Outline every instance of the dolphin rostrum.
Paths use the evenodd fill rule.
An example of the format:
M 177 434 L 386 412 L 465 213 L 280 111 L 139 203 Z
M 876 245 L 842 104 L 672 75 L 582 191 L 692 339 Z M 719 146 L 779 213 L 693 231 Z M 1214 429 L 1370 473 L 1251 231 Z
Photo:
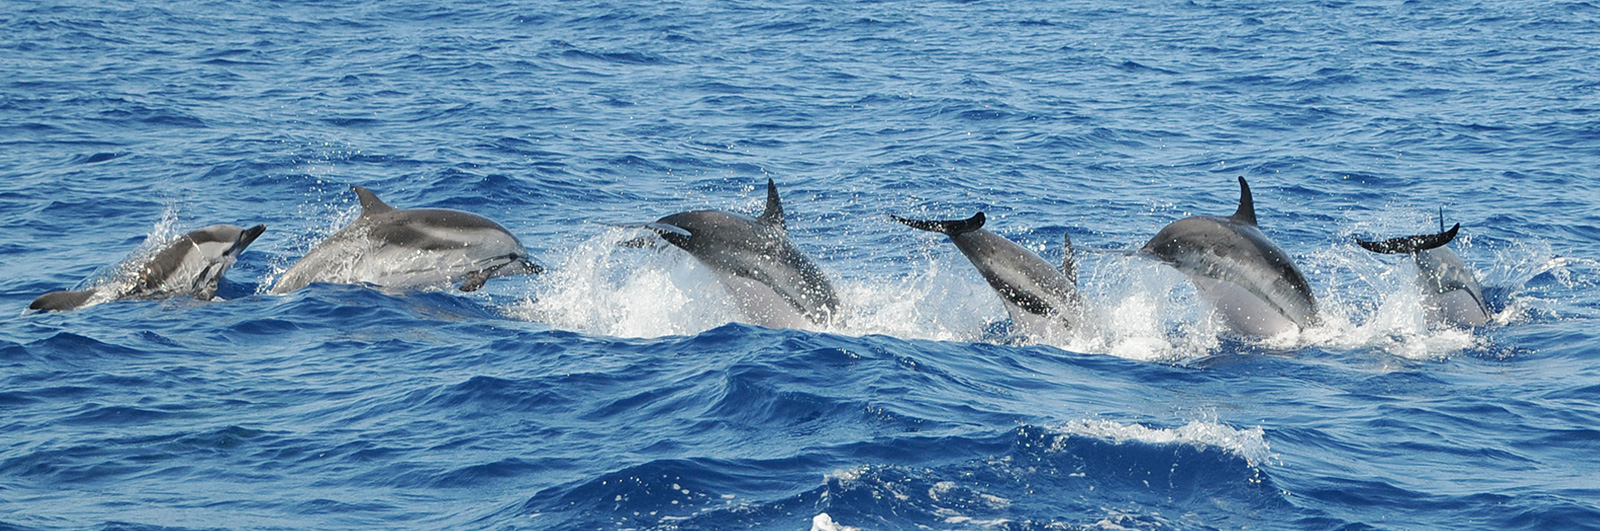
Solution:
M 1376 242 L 1355 239 L 1360 246 L 1375 253 L 1392 254 L 1410 254 L 1416 263 L 1418 274 L 1417 282 L 1425 297 L 1425 307 L 1428 320 L 1464 327 L 1483 327 L 1490 321 L 1490 312 L 1486 304 L 1481 286 L 1472 269 L 1466 265 L 1458 255 L 1445 246 L 1456 237 L 1460 227 L 1459 223 L 1450 229 L 1436 234 L 1405 237 Z
M 265 225 L 258 225 L 247 229 L 231 225 L 212 225 L 185 234 L 165 245 L 145 261 L 125 263 L 122 269 L 127 277 L 83 290 L 49 292 L 30 303 L 29 311 L 66 311 L 113 300 L 165 299 L 187 296 L 208 301 L 214 297 L 221 278 L 248 246 L 265 231 Z
M 892 219 L 917 229 L 945 234 L 970 261 L 1005 303 L 1014 323 L 1028 323 L 1047 321 L 1070 329 L 1080 317 L 1081 300 L 1076 287 L 1076 271 L 1070 237 L 1065 237 L 1063 265 L 1059 269 L 1046 262 L 1032 252 L 1004 237 L 982 228 L 986 221 L 983 211 L 966 220 L 932 221 L 914 220 L 891 215 Z
M 1194 216 L 1171 223 L 1158 232 L 1139 252 L 1156 257 L 1187 275 L 1200 291 L 1217 309 L 1232 328 L 1240 333 L 1257 336 L 1271 336 L 1308 327 L 1315 321 L 1317 313 L 1316 301 L 1305 278 L 1286 254 L 1258 229 L 1250 188 L 1244 178 L 1240 176 L 1241 195 L 1237 211 L 1231 216 Z
M 765 211 L 757 218 L 725 211 L 705 210 L 676 213 L 644 225 L 669 243 L 684 250 L 715 273 L 721 282 L 730 289 L 746 317 L 768 326 L 800 326 L 797 315 L 814 324 L 826 325 L 840 317 L 840 303 L 832 285 L 815 263 L 797 249 L 787 236 L 784 213 L 775 183 L 769 178 Z
M 475 291 L 491 278 L 543 272 L 543 267 L 530 260 L 530 255 L 521 242 L 497 223 L 472 213 L 443 209 L 397 209 L 383 202 L 365 187 L 353 186 L 363 210 L 358 218 L 318 244 L 284 273 L 271 291 L 276 294 L 287 293 L 316 282 L 351 284 L 365 283 L 388 289 L 408 289 L 458 283 L 460 291 Z

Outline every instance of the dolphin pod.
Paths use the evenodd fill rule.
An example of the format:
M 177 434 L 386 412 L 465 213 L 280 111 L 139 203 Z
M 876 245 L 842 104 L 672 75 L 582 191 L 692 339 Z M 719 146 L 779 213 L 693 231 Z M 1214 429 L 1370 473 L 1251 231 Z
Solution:
M 498 223 L 471 213 L 444 209 L 399 209 L 386 204 L 367 188 L 352 186 L 362 206 L 358 218 L 319 243 L 278 278 L 270 293 L 284 294 L 317 282 L 368 285 L 392 291 L 447 285 L 474 292 L 492 278 L 544 272 L 518 239 Z M 780 328 L 837 325 L 843 316 L 840 298 L 826 274 L 788 238 L 784 211 L 775 181 L 768 178 L 766 207 L 758 217 L 720 210 L 695 210 L 668 215 L 653 222 L 625 226 L 648 229 L 708 268 L 731 293 L 743 317 L 758 324 Z M 1165 226 L 1133 255 L 1155 259 L 1185 274 L 1231 329 L 1240 334 L 1265 337 L 1302 330 L 1317 323 L 1317 302 L 1305 278 L 1287 254 L 1259 230 L 1250 185 L 1240 176 L 1240 200 L 1231 216 L 1191 216 Z M 1064 238 L 1063 264 L 1057 268 L 1016 243 L 985 229 L 986 217 L 980 212 L 965 220 L 917 220 L 891 215 L 891 219 L 916 229 L 945 234 L 969 260 L 1004 303 L 1013 321 L 1034 332 L 1073 329 L 1084 316 L 1070 236 Z M 29 305 L 29 311 L 64 311 L 109 301 L 180 297 L 213 298 L 222 275 L 265 228 L 215 225 L 187 233 L 142 262 L 125 264 L 123 270 L 138 270 L 137 279 L 80 290 L 48 292 Z M 1483 326 L 1491 320 L 1478 280 L 1460 258 L 1446 247 L 1459 230 L 1459 224 L 1447 232 L 1358 244 L 1376 253 L 1411 254 L 1417 265 L 1429 320 L 1467 327 Z

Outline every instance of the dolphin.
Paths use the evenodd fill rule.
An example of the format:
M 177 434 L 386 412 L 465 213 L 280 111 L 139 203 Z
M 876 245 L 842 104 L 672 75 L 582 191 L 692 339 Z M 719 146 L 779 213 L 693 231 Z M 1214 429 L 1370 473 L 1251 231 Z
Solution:
M 1315 320 L 1317 313 L 1316 301 L 1305 278 L 1286 254 L 1259 230 L 1249 187 L 1244 178 L 1240 176 L 1241 198 L 1236 212 L 1230 216 L 1193 216 L 1169 224 L 1148 241 L 1138 253 L 1153 256 L 1186 274 L 1204 297 L 1213 303 L 1234 331 L 1253 336 L 1272 336 L 1309 327 Z
M 758 218 L 720 210 L 702 210 L 677 213 L 643 225 L 671 244 L 684 250 L 715 273 L 720 281 L 732 291 L 744 315 L 764 325 L 792 327 L 803 326 L 806 321 L 819 325 L 830 324 L 840 317 L 840 303 L 833 286 L 815 263 L 797 249 L 787 236 L 784 213 L 775 183 L 769 177 L 765 210 Z
M 185 234 L 164 246 L 145 261 L 125 263 L 122 269 L 133 277 L 120 282 L 113 282 L 81 290 L 51 292 L 41 296 L 30 304 L 29 311 L 65 311 L 113 300 L 165 299 L 188 296 L 204 300 L 214 298 L 221 278 L 248 246 L 265 231 L 265 225 L 258 225 L 248 229 L 231 225 L 211 225 Z
M 892 215 L 894 220 L 917 229 L 945 234 L 971 262 L 1004 302 L 1014 322 L 1027 324 L 1037 330 L 1043 330 L 1035 323 L 1052 322 L 1070 330 L 1081 311 L 1081 299 L 1076 288 L 1076 273 L 1070 236 L 1065 237 L 1063 264 L 1059 269 L 1049 264 L 1032 252 L 1004 237 L 983 228 L 986 221 L 984 212 L 979 212 L 966 220 L 932 221 L 914 220 Z
M 397 209 L 383 202 L 368 188 L 353 186 L 363 210 L 358 218 L 318 244 L 286 271 L 270 291 L 275 294 L 287 293 L 317 282 L 353 284 L 362 283 L 399 290 L 458 283 L 461 291 L 475 291 L 491 278 L 543 272 L 543 267 L 533 262 L 523 244 L 499 224 L 475 214 L 445 209 Z
M 1486 304 L 1481 286 L 1474 273 L 1455 252 L 1445 246 L 1457 236 L 1460 226 L 1459 222 L 1450 229 L 1436 234 L 1411 236 L 1376 242 L 1355 239 L 1360 246 L 1375 253 L 1392 254 L 1410 254 L 1414 259 L 1418 272 L 1417 282 L 1425 297 L 1425 307 L 1429 321 L 1463 327 L 1483 327 L 1490 321 L 1490 312 Z

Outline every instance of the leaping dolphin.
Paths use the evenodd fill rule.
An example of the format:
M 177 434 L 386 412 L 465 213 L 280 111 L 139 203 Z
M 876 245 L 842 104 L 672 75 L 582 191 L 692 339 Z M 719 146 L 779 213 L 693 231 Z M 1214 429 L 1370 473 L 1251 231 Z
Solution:
M 1246 335 L 1271 336 L 1311 326 L 1317 315 L 1316 301 L 1305 278 L 1286 254 L 1258 229 L 1250 188 L 1244 178 L 1240 177 L 1241 196 L 1238 208 L 1232 216 L 1193 216 L 1168 224 L 1138 252 L 1156 257 L 1186 274 L 1201 292 L 1217 309 L 1233 329 Z
M 1455 252 L 1445 246 L 1457 236 L 1460 226 L 1458 222 L 1450 230 L 1430 235 L 1420 235 L 1373 242 L 1355 239 L 1360 246 L 1375 253 L 1392 254 L 1411 254 L 1419 271 L 1417 282 L 1425 297 L 1425 309 L 1429 321 L 1464 327 L 1481 327 L 1486 325 L 1491 317 L 1485 301 L 1481 286 L 1474 273 Z
M 372 191 L 360 186 L 352 186 L 363 209 L 358 218 L 318 244 L 284 273 L 270 292 L 281 294 L 302 288 L 313 282 L 352 284 L 367 283 L 383 288 L 400 290 L 459 283 L 460 291 L 475 291 L 491 278 L 543 272 L 543 267 L 533 262 L 521 242 L 497 223 L 472 213 L 443 209 L 397 209 L 381 201 Z
M 247 247 L 265 231 L 265 225 L 258 225 L 247 229 L 231 225 L 212 225 L 187 233 L 164 246 L 143 263 L 126 263 L 122 269 L 134 277 L 82 290 L 50 292 L 41 296 L 30 304 L 29 311 L 66 311 L 113 300 L 163 299 L 188 296 L 204 300 L 213 299 L 221 278 Z
M 730 212 L 714 210 L 689 211 L 670 215 L 644 225 L 669 243 L 684 250 L 714 272 L 722 283 L 732 291 L 744 315 L 760 324 L 771 326 L 797 326 L 805 323 L 793 318 L 799 316 L 813 324 L 827 325 L 840 317 L 840 302 L 831 283 L 817 266 L 794 246 L 787 236 L 784 213 L 775 183 L 769 178 L 765 211 L 757 218 Z
M 1004 237 L 982 228 L 986 221 L 983 211 L 966 220 L 932 221 L 914 220 L 891 215 L 892 219 L 917 229 L 945 234 L 971 262 L 1004 302 L 1014 322 L 1042 330 L 1037 323 L 1048 322 L 1070 329 L 1080 317 L 1081 300 L 1076 288 L 1076 271 L 1070 237 L 1065 237 L 1063 265 L 1059 269 L 1049 264 L 1032 252 Z

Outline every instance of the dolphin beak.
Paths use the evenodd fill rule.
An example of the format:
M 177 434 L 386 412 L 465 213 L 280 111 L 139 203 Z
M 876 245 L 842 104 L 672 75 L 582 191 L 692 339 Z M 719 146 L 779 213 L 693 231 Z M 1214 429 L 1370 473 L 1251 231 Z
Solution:
M 525 273 L 536 275 L 544 273 L 546 268 L 530 258 L 522 260 L 520 265 Z
M 663 236 L 671 234 L 687 238 L 693 236 L 693 233 L 680 227 L 665 223 L 656 222 L 644 224 L 644 227 L 652 230 Z
M 241 233 L 230 252 L 235 253 L 240 253 L 261 235 L 266 229 L 265 225 L 261 224 L 244 230 Z

